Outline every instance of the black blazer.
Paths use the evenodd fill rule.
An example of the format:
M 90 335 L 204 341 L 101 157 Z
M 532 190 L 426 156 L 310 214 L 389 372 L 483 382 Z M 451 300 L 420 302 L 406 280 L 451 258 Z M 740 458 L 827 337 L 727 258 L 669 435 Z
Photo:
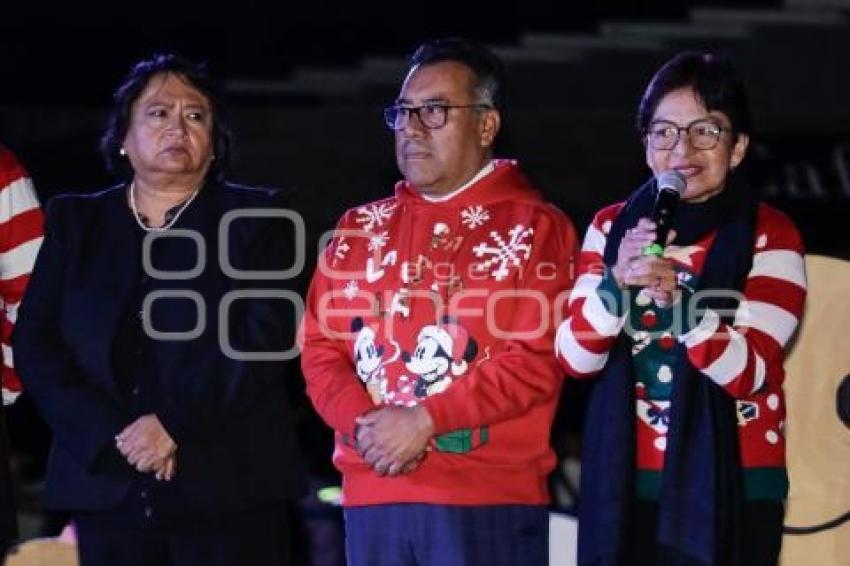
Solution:
M 206 250 L 202 272 L 191 279 L 173 280 L 146 275 L 142 267 L 142 233 L 126 204 L 126 184 L 92 195 L 67 195 L 53 198 L 46 210 L 46 235 L 20 309 L 13 340 L 16 366 L 26 387 L 55 433 L 47 471 L 44 499 L 46 507 L 69 510 L 103 510 L 119 505 L 141 475 L 126 463 L 114 447 L 114 436 L 137 417 L 118 388 L 113 349 L 116 330 L 141 281 L 151 290 L 191 290 L 203 297 L 206 324 L 199 337 L 187 341 L 153 340 L 153 356 L 160 378 L 154 411 L 177 444 L 177 475 L 173 481 L 158 485 L 179 510 L 209 514 L 244 509 L 300 495 L 305 483 L 287 400 L 285 379 L 297 379 L 296 367 L 280 361 L 241 361 L 227 356 L 219 345 L 220 307 L 227 292 L 257 289 L 289 289 L 289 281 L 231 277 L 223 272 L 218 252 L 228 253 L 231 267 L 242 270 L 280 270 L 292 265 L 294 243 L 286 221 L 259 218 L 235 220 L 219 242 L 220 220 L 230 210 L 286 207 L 278 192 L 209 182 L 166 235 L 152 243 L 150 258 L 154 268 L 163 271 L 188 270 L 199 263 L 197 244 L 173 230 L 193 230 L 202 236 Z M 293 308 L 284 300 L 253 298 L 232 301 L 226 335 L 233 349 L 248 352 L 282 352 L 292 345 L 296 324 Z M 196 326 L 197 306 L 190 300 L 161 299 L 146 314 L 157 331 L 187 331 Z

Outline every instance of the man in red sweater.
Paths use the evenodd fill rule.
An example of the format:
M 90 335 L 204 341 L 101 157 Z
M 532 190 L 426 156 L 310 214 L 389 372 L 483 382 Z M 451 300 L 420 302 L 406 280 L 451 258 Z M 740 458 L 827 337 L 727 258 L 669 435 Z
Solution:
M 491 52 L 462 40 L 446 39 L 423 44 L 414 54 L 397 100 L 384 111 L 387 124 L 395 133 L 396 159 L 404 180 L 396 184 L 394 196 L 349 210 L 342 218 L 313 278 L 304 319 L 302 365 L 308 393 L 322 418 L 336 431 L 335 465 L 342 471 L 348 560 L 350 565 L 415 564 L 548 564 L 547 475 L 556 463 L 548 437 L 563 377 L 552 352 L 554 325 L 572 282 L 571 269 L 578 242 L 572 225 L 564 214 L 540 198 L 513 161 L 492 159 L 491 147 L 501 125 L 498 107 L 499 64 Z

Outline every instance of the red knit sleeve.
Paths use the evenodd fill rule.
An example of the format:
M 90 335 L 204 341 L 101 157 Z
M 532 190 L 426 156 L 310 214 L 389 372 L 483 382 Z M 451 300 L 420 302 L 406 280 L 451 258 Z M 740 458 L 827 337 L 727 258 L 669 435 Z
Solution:
M 33 185 L 27 173 L 10 152 L 0 146 L 0 297 L 2 301 L 2 320 L 0 324 L 0 347 L 2 351 L 2 365 L 0 369 L 0 381 L 4 405 L 11 403 L 21 391 L 21 383 L 14 368 L 14 358 L 11 346 L 11 338 L 17 316 L 17 311 L 29 279 L 43 236 L 43 217 Z
M 707 311 L 698 326 L 679 339 L 686 345 L 690 361 L 707 376 L 720 385 L 731 395 L 737 398 L 745 398 L 762 388 L 767 380 L 782 380 L 783 349 L 795 332 L 802 314 L 806 291 L 806 279 L 801 238 L 794 224 L 785 215 L 763 204 L 759 211 L 755 240 L 753 263 L 743 289 L 744 299 L 739 305 L 732 325 L 722 323 L 718 313 Z
M 555 344 L 555 350 L 558 360 L 569 375 L 580 378 L 593 376 L 603 368 L 608 358 L 609 351 L 622 328 L 627 314 L 627 307 L 624 303 L 621 291 L 614 280 L 605 270 L 603 257 L 609 230 L 620 209 L 621 205 L 612 205 L 598 212 L 587 230 L 581 250 L 576 283 L 570 298 L 567 318 L 558 328 Z
M 350 331 L 342 324 L 345 319 L 343 311 L 336 312 L 336 301 L 334 288 L 329 273 L 333 252 L 340 237 L 334 237 L 320 257 L 307 295 L 305 312 L 300 331 L 302 345 L 301 364 L 306 383 L 307 393 L 318 413 L 327 424 L 340 433 L 353 435 L 357 417 L 374 408 L 374 404 L 356 374 L 350 353 L 346 350 L 346 343 L 343 337 Z M 337 232 L 345 225 L 346 214 L 340 222 Z

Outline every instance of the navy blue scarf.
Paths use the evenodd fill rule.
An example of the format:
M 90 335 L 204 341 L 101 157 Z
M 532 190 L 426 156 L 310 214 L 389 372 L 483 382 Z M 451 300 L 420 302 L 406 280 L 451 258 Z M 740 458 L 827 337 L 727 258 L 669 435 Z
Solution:
M 658 504 L 657 540 L 662 564 L 733 566 L 738 563 L 742 484 L 735 402 L 728 394 L 689 363 L 683 345 L 677 346 L 666 453 Z M 635 498 L 635 383 L 629 338 L 621 333 L 591 393 L 584 430 L 579 517 L 579 562 L 580 566 L 626 565 L 632 506 Z M 741 289 L 751 266 L 756 203 L 745 186 L 731 177 L 725 190 L 701 204 L 680 204 L 675 223 L 677 245 L 691 245 L 716 229 L 717 235 L 707 257 L 700 279 L 699 289 Z M 639 218 L 651 216 L 657 190 L 653 179 L 632 193 L 610 229 L 603 259 L 608 269 L 615 264 L 619 244 L 626 230 L 636 225 Z M 708 298 L 699 305 L 719 312 L 734 312 L 738 300 L 727 298 Z

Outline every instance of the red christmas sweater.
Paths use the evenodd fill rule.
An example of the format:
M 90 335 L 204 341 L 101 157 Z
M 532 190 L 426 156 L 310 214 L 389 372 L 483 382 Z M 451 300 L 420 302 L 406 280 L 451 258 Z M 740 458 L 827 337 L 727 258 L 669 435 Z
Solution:
M 675 359 L 674 342 L 684 343 L 690 362 L 736 400 L 745 492 L 749 499 L 782 499 L 787 493 L 784 428 L 785 420 L 783 350 L 797 327 L 803 309 L 806 287 L 802 242 L 794 224 L 780 212 L 762 203 L 758 211 L 752 265 L 743 289 L 745 299 L 740 303 L 731 326 L 721 322 L 718 313 L 709 310 L 700 318 L 689 319 L 691 301 L 716 232 L 691 246 L 668 246 L 664 255 L 674 261 L 682 297 L 675 305 L 661 309 L 643 293 L 635 294 L 628 305 L 603 300 L 603 296 L 621 297 L 611 275 L 604 272 L 602 259 L 609 229 L 623 203 L 605 208 L 595 216 L 584 240 L 576 286 L 569 305 L 569 317 L 558 329 L 556 352 L 568 374 L 580 378 L 591 376 L 603 368 L 617 334 L 626 330 L 631 340 L 636 393 L 637 496 L 650 499 L 657 497 L 664 460 Z
M 4 404 L 10 404 L 21 392 L 21 382 L 15 370 L 11 345 L 11 336 L 17 316 L 18 307 L 22 298 L 43 238 L 43 216 L 33 185 L 27 173 L 10 151 L 0 145 L 0 303 L 2 310 L 0 325 L 0 347 L 2 351 L 2 365 L 0 369 L 0 387 Z
M 548 501 L 546 477 L 556 462 L 548 438 L 563 376 L 551 349 L 557 317 L 555 309 L 565 304 L 577 242 L 573 226 L 563 213 L 540 198 L 513 162 L 496 161 L 494 170 L 439 202 L 427 200 L 404 181 L 396 185 L 395 196 L 347 211 L 319 263 L 310 288 L 302 330 L 302 366 L 308 394 L 320 415 L 337 432 L 334 462 L 343 475 L 343 503 L 349 506 L 406 502 L 465 505 L 506 504 L 541 504 Z M 408 475 L 379 478 L 352 447 L 355 418 L 382 404 L 425 405 L 435 425 L 435 436 L 420 467 Z

